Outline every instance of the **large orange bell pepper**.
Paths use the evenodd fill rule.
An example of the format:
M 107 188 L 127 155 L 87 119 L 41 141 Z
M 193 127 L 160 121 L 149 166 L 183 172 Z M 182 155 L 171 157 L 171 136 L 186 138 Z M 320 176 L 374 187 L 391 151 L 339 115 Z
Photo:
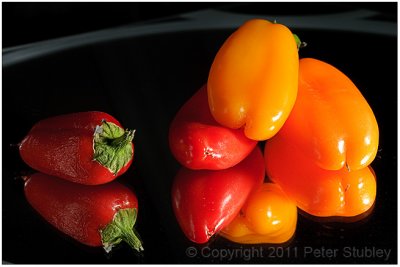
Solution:
M 287 118 L 294 104 L 296 98 L 298 81 L 298 52 L 295 38 L 289 29 L 283 25 L 260 19 L 254 19 L 245 23 L 227 39 L 218 52 L 211 67 L 208 80 L 208 96 L 211 113 L 217 121 L 224 126 L 235 129 L 244 126 L 245 135 L 249 138 L 255 140 L 266 140 L 276 134 Z
M 320 167 L 331 170 L 338 170 L 345 166 L 350 170 L 356 170 L 364 168 L 372 162 L 376 155 L 378 147 L 379 132 L 377 122 L 373 112 L 366 100 L 354 84 L 347 76 L 331 65 L 315 59 L 305 58 L 300 60 L 299 71 L 299 88 L 296 102 L 290 115 L 278 135 L 295 145 L 311 159 L 315 161 Z
M 272 243 L 283 243 L 289 240 L 293 235 L 295 231 L 297 222 L 297 209 L 294 201 L 290 200 L 277 184 L 269 183 L 264 183 L 255 191 L 250 195 L 240 213 L 231 223 L 220 232 L 220 235 L 234 242 L 245 244 Z
M 266 142 L 264 154 L 267 174 L 271 180 L 281 186 L 282 190 L 291 198 L 296 201 L 298 207 L 308 213 L 315 216 L 328 217 L 332 216 L 349 217 L 356 216 L 368 211 L 372 206 L 375 200 L 376 194 L 376 182 L 375 175 L 371 167 L 366 167 L 359 170 L 349 171 L 345 168 L 338 170 L 328 170 L 320 168 L 316 163 L 308 158 L 297 147 L 278 136 L 277 136 Z

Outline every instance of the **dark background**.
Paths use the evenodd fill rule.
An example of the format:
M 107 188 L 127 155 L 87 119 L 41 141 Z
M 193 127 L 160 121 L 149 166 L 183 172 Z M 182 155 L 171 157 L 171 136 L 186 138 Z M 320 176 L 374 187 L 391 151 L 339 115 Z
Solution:
M 266 3 L 254 3 L 238 2 L 234 3 L 224 2 L 185 2 L 179 3 L 173 2 L 143 3 L 114 3 L 110 2 L 96 3 L 70 3 L 66 2 L 60 3 L 43 3 L 28 2 L 24 3 L 2 3 L 3 11 L 3 48 L 43 40 L 112 27 L 133 23 L 140 23 L 168 18 L 186 12 L 190 12 L 210 8 L 248 14 L 300 15 L 327 14 L 339 11 L 347 11 L 357 9 L 368 9 L 380 11 L 381 15 L 375 18 L 384 21 L 397 21 L 397 7 L 393 4 L 385 4 L 369 2 L 361 3 L 317 3 L 290 3 L 290 8 L 285 3 L 268 3 L 268 8 L 264 9 Z
M 206 81 L 209 68 L 219 47 L 234 29 L 228 29 L 187 31 L 105 41 L 59 51 L 3 67 L 2 114 L 3 175 L 2 186 L 2 245 L 4 262 L 53 264 L 146 263 L 228 263 L 228 259 L 215 256 L 200 255 L 203 248 L 220 253 L 224 250 L 240 251 L 263 248 L 264 255 L 253 255 L 250 261 L 242 255 L 232 258 L 233 263 L 397 263 L 397 34 L 385 35 L 333 30 L 293 29 L 309 45 L 300 51 L 300 57 L 314 57 L 330 63 L 346 73 L 360 89 L 374 111 L 380 128 L 380 145 L 377 157 L 372 165 L 377 175 L 378 192 L 375 207 L 365 219 L 355 223 L 335 223 L 316 221 L 300 214 L 294 239 L 285 244 L 275 246 L 267 245 L 243 246 L 216 236 L 206 245 L 196 245 L 188 241 L 179 228 L 172 212 L 170 201 L 171 184 L 179 166 L 169 151 L 167 138 L 169 124 L 181 105 Z M 135 189 L 140 206 L 137 228 L 144 242 L 145 253 L 137 256 L 124 244 L 108 256 L 99 248 L 89 248 L 79 244 L 50 227 L 27 203 L 23 194 L 23 183 L 19 176 L 32 171 L 19 157 L 16 145 L 38 120 L 54 115 L 89 110 L 102 110 L 118 118 L 124 126 L 137 129 L 135 137 L 135 160 L 129 171 L 117 180 Z M 91 31 L 128 25 L 140 25 L 180 20 L 179 13 L 211 8 L 238 14 L 279 15 L 329 15 L 333 13 L 364 9 L 378 11 L 369 21 L 397 23 L 397 3 L 237 3 L 3 3 L 3 48 L 11 48 L 20 51 L 16 46 Z M 347 247 L 362 251 L 369 249 L 391 249 L 390 257 L 386 260 L 376 256 L 359 255 L 355 257 L 321 257 L 303 254 L 305 249 L 342 249 Z M 189 257 L 186 250 L 193 246 L 199 254 L 195 257 Z M 281 257 L 273 251 L 285 250 Z

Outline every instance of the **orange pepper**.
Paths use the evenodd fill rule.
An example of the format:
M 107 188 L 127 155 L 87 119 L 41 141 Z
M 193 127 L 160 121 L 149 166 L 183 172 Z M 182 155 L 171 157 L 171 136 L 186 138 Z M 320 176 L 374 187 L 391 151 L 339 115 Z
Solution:
M 226 227 L 219 233 L 224 237 L 234 242 L 246 244 L 269 243 L 283 243 L 289 240 L 295 232 L 297 220 L 297 209 L 295 203 L 291 201 L 277 184 L 269 183 L 265 183 L 250 195 L 240 214 Z
M 266 164 L 267 176 L 274 182 L 280 185 L 286 194 L 291 198 L 296 201 L 298 207 L 311 215 L 324 217 L 337 216 L 347 217 L 356 216 L 368 211 L 373 205 L 376 195 L 376 182 L 375 175 L 371 167 L 366 167 L 359 170 L 349 171 L 345 168 L 338 170 L 328 170 L 320 168 L 317 164 L 304 155 L 296 146 L 277 136 L 266 142 L 264 154 Z
M 286 26 L 260 19 L 253 19 L 244 24 L 227 39 L 218 52 L 211 67 L 208 80 L 208 95 L 210 110 L 216 121 L 226 127 L 237 129 L 244 126 L 245 135 L 249 138 L 255 140 L 265 140 L 270 138 L 278 132 L 287 118 L 294 104 L 296 98 L 298 82 L 298 54 L 296 40 L 291 32 Z
M 331 65 L 315 59 L 305 58 L 300 60 L 299 71 L 299 88 L 296 102 L 290 115 L 278 135 L 295 145 L 324 169 L 337 170 L 345 166 L 350 170 L 359 170 L 369 165 L 377 154 L 379 134 L 378 125 L 373 112 L 363 96 L 354 84 L 347 76 Z

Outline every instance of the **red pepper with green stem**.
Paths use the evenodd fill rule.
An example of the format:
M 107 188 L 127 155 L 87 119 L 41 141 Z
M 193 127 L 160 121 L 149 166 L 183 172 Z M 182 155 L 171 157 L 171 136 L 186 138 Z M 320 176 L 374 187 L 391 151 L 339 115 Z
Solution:
M 91 111 L 93 112 L 83 112 L 57 116 L 42 120 L 35 124 L 20 144 L 19 149 L 21 157 L 29 166 L 38 171 L 74 182 L 91 185 L 106 183 L 111 181 L 123 173 L 128 169 L 132 162 L 134 151 L 134 147 L 132 143 L 134 131 L 128 130 L 124 130 L 119 122 L 113 117 L 103 112 Z

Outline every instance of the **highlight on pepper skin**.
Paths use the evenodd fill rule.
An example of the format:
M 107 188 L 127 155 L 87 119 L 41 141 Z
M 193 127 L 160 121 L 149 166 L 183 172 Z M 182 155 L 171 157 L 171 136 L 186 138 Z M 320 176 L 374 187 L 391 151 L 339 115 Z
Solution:
M 226 40 L 218 52 L 211 66 L 208 79 L 208 97 L 210 109 L 213 116 L 221 125 L 235 129 L 244 128 L 245 134 L 248 138 L 259 141 L 269 139 L 277 133 L 287 119 L 296 99 L 298 83 L 298 53 L 296 41 L 290 30 L 284 25 L 260 19 L 254 19 L 246 22 Z
M 374 159 L 377 153 L 379 140 L 379 131 L 377 121 L 371 108 L 361 93 L 352 81 L 343 73 L 331 65 L 322 61 L 310 58 L 302 58 L 299 64 L 299 83 L 297 99 L 292 111 L 278 135 L 283 137 L 289 142 L 295 145 L 322 168 L 330 170 L 338 170 L 345 167 L 351 170 L 359 170 L 368 166 Z
M 297 221 L 297 208 L 294 201 L 290 200 L 278 185 L 271 183 L 264 183 L 254 192 L 250 195 L 243 208 L 241 213 L 226 227 L 221 231 L 220 235 L 233 242 L 245 244 L 272 243 L 283 243 L 288 241 L 295 233 Z
M 285 192 L 291 199 L 295 200 L 298 207 L 302 210 L 312 215 L 324 217 L 337 216 L 351 217 L 359 215 L 369 210 L 374 203 L 376 196 L 376 183 L 375 174 L 370 166 L 359 170 L 349 171 L 345 168 L 338 170 L 326 170 L 321 168 L 317 165 L 292 144 L 277 136 L 266 143 L 264 154 L 266 165 L 266 171 L 269 178 L 274 182 L 280 185 Z

